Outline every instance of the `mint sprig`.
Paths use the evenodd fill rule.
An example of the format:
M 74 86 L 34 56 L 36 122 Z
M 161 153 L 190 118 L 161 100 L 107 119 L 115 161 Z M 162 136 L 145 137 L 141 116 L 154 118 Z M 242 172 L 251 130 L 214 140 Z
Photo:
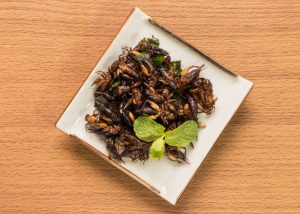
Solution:
M 173 68 L 175 76 L 178 76 L 180 74 L 181 70 L 181 61 L 179 60 L 175 61 L 171 61 L 171 64 Z
M 142 140 L 147 142 L 151 142 L 157 139 L 163 135 L 164 133 L 165 128 L 164 127 L 153 120 L 149 118 L 145 117 L 139 117 L 135 120 L 134 125 L 134 131 L 137 137 Z
M 161 66 L 164 61 L 166 60 L 166 56 L 162 55 L 155 55 L 154 57 L 153 55 L 152 61 L 153 59 L 153 64 L 157 66 Z
M 153 36 L 152 37 L 147 39 L 148 42 L 154 47 L 159 47 L 160 41 L 159 43 L 159 39 L 158 39 Z
M 134 55 L 134 59 L 138 61 L 139 62 L 140 62 L 146 59 L 149 59 L 150 56 L 149 53 L 145 52 L 142 52 L 138 53 L 135 57 Z
M 159 159 L 163 157 L 165 151 L 165 147 L 164 136 L 163 136 L 159 138 L 154 141 L 151 146 L 149 151 L 150 153 L 149 155 L 151 159 Z
M 198 126 L 196 122 L 192 120 L 188 120 L 190 121 L 186 121 L 181 125 L 175 129 L 170 131 L 167 131 L 165 134 L 165 141 L 168 145 L 172 146 L 183 147 L 189 144 L 194 140 L 196 139 L 198 131 Z
M 109 89 L 109 91 L 113 91 L 115 88 L 119 86 L 121 82 L 119 78 L 115 78 L 110 84 Z
M 149 155 L 151 159 L 158 159 L 162 158 L 165 151 L 165 143 L 171 146 L 184 147 L 191 143 L 192 141 L 196 139 L 198 131 L 198 126 L 196 122 L 192 120 L 185 121 L 184 123 L 175 129 L 165 132 L 164 133 L 165 128 L 153 120 L 149 118 L 145 117 L 138 117 L 134 123 L 134 131 L 137 137 L 141 140 L 148 142 L 153 142 L 149 150 L 150 154 Z

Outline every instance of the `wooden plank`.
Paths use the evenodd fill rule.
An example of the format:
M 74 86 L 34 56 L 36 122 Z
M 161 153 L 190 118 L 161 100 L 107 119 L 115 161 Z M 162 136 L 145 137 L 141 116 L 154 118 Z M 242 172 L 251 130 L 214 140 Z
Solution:
M 285 1 L 269 2 L 258 0 L 243 2 L 230 0 L 225 2 L 189 1 L 162 0 L 159 4 L 147 1 L 129 1 L 113 2 L 104 0 L 52 1 L 43 2 L 34 0 L 26 1 L 11 0 L 1 3 L 0 10 L 0 62 L 1 77 L 0 82 L 0 129 L 1 154 L 0 159 L 0 213 L 176 213 L 300 213 L 300 192 L 300 148 L 299 144 L 300 134 L 300 83 L 300 41 L 300 4 L 296 1 Z M 232 120 L 178 202 L 175 208 L 92 153 L 74 140 L 55 129 L 54 123 L 67 104 L 93 67 L 116 33 L 133 6 L 138 6 L 161 24 L 238 74 L 255 82 L 255 87 Z

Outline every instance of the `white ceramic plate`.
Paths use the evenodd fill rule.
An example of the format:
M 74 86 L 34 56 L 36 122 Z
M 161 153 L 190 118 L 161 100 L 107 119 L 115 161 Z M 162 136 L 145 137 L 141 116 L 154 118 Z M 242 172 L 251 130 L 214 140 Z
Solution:
M 64 112 L 56 124 L 57 128 L 68 134 L 77 138 L 86 146 L 95 152 L 109 162 L 169 202 L 175 204 L 178 199 L 215 142 L 225 127 L 253 86 L 253 83 L 231 72 L 168 31 L 160 27 L 148 16 L 136 7 L 131 13 L 127 20 L 96 66 Z M 166 158 L 159 160 L 149 160 L 144 163 L 136 162 L 126 159 L 125 164 L 120 164 L 108 159 L 106 147 L 103 139 L 92 133 L 87 133 L 85 129 L 85 115 L 93 112 L 94 106 L 93 94 L 95 89 L 90 86 L 98 76 L 97 71 L 106 70 L 118 57 L 122 51 L 122 46 L 134 47 L 143 37 L 150 37 L 153 35 L 160 40 L 160 46 L 169 52 L 172 60 L 182 60 L 182 67 L 190 65 L 198 65 L 205 64 L 206 68 L 201 74 L 204 77 L 210 79 L 213 85 L 214 93 L 218 98 L 215 111 L 211 116 L 199 115 L 200 119 L 206 123 L 207 127 L 199 132 L 197 142 L 194 142 L 194 149 L 189 148 L 187 154 L 190 164 L 180 164 L 170 161 Z

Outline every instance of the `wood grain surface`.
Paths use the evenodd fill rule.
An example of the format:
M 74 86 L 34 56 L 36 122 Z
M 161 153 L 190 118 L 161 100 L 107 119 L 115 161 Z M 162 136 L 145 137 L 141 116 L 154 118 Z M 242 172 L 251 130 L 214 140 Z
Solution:
M 300 1 L 265 1 L 261 0 L 249 1 L 185 1 L 163 0 L 158 3 L 154 1 L 129 1 L 85 0 L 68 1 L 7 0 L 0 3 L 0 144 L 0 213 L 182 213 L 300 213 L 300 31 Z M 134 6 L 138 6 L 160 23 L 197 47 L 205 51 L 227 67 L 255 83 L 254 88 L 223 133 L 175 207 L 157 196 L 86 149 L 73 139 L 55 129 L 54 124 L 74 94 L 97 62 L 100 56 L 109 44 L 128 14 Z

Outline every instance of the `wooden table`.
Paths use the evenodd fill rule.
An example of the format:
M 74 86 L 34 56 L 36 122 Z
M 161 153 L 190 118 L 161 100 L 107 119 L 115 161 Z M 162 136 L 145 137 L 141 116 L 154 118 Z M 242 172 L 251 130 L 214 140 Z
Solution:
M 12 0 L 0 2 L 0 100 L 0 129 L 1 154 L 0 159 L 0 213 L 182 213 L 300 213 L 300 41 L 300 1 L 223 1 L 186 1 L 164 0 L 159 4 L 152 1 L 125 1 L 117 2 L 92 0 L 64 1 L 23 1 Z M 235 72 L 255 82 L 254 88 L 223 133 L 175 207 L 166 202 L 80 145 L 75 140 L 55 129 L 54 124 L 72 97 L 94 66 L 103 52 L 109 44 L 134 5 L 139 7 L 158 21 L 197 47 L 202 49 Z

